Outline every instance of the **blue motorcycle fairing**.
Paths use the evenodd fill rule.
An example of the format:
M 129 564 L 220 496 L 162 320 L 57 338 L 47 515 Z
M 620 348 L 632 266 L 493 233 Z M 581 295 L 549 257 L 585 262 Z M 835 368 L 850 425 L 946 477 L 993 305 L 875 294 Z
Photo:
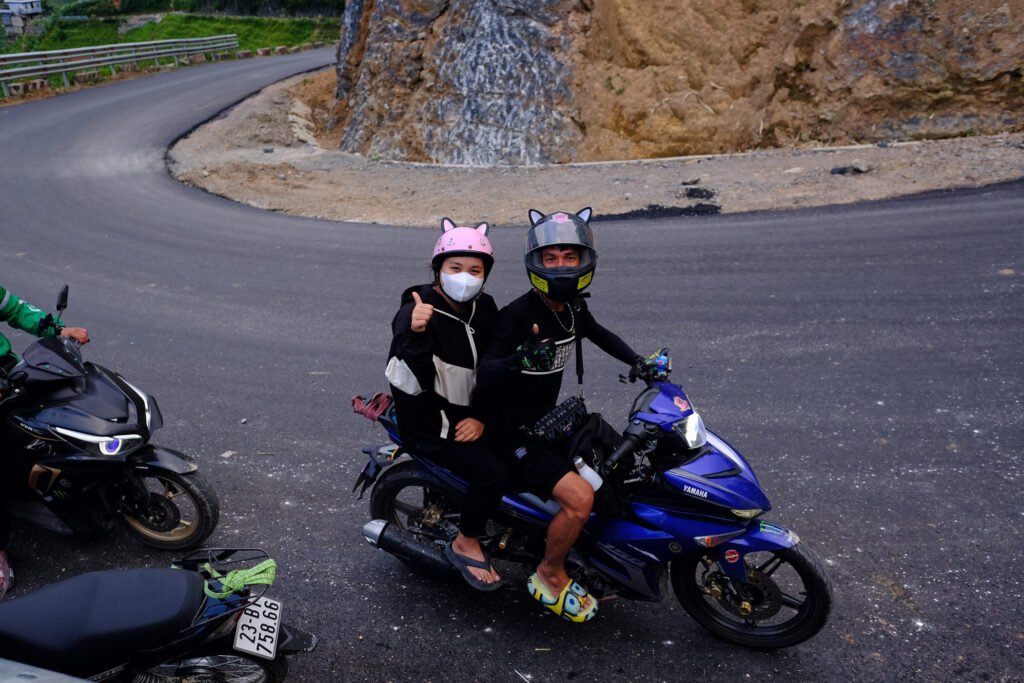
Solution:
M 653 385 L 659 392 L 649 400 L 643 410 L 637 411 L 632 418 L 655 424 L 666 431 L 672 431 L 673 425 L 694 412 L 689 400 L 682 388 L 675 384 L 667 382 L 658 382 Z
M 771 509 L 771 505 L 752 470 L 745 460 L 722 439 L 709 431 L 705 452 L 693 460 L 663 473 L 665 480 L 686 495 L 728 509 L 758 509 L 766 511 Z
M 792 547 L 799 543 L 799 537 L 793 532 L 781 526 L 762 520 L 758 520 L 741 536 L 730 539 L 715 548 L 717 561 L 723 572 L 733 580 L 743 582 L 747 581 L 745 564 L 742 560 L 746 554 L 761 551 L 776 551 Z M 735 555 L 730 555 L 728 551 L 734 551 Z
M 682 547 L 674 536 L 662 530 L 646 528 L 626 519 L 617 518 L 605 521 L 596 534 L 591 532 L 597 552 L 589 557 L 594 566 L 609 577 L 636 592 L 638 597 L 650 600 L 659 600 L 663 597 L 662 582 L 665 566 L 663 556 L 672 552 L 669 548 Z M 594 521 L 593 515 L 588 525 Z

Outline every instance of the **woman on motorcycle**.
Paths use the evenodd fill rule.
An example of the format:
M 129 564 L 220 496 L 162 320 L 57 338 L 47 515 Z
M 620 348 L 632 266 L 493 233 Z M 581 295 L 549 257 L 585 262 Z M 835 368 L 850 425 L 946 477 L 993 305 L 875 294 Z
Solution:
M 433 282 L 407 288 L 401 297 L 401 306 L 392 323 L 393 336 L 386 373 L 395 403 L 403 447 L 433 459 L 467 479 L 469 486 L 463 504 L 458 537 L 446 547 L 446 556 L 472 586 L 480 590 L 498 589 L 501 580 L 479 542 L 487 520 L 501 498 L 507 473 L 498 456 L 482 442 L 484 427 L 473 399 L 477 366 L 490 341 L 491 331 L 497 312 L 496 303 L 482 289 L 494 261 L 486 222 L 474 227 L 457 226 L 448 218 L 442 221 L 443 232 L 435 245 L 431 263 Z

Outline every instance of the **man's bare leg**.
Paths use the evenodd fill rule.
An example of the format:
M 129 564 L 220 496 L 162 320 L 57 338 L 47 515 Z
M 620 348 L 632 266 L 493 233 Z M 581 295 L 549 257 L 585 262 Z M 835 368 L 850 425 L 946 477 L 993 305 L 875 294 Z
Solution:
M 593 506 L 594 492 L 590 485 L 575 472 L 567 474 L 557 483 L 552 492 L 552 496 L 560 504 L 561 509 L 554 517 L 548 528 L 547 540 L 544 558 L 537 568 L 537 573 L 551 592 L 557 596 L 570 580 L 565 569 L 565 559 L 580 534 Z

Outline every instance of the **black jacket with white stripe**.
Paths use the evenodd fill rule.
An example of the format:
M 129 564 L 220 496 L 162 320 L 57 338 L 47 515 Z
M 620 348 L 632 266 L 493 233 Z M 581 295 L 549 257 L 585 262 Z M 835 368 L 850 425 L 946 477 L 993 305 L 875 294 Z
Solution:
M 458 313 L 429 283 L 408 288 L 402 295 L 401 305 L 392 322 L 393 336 L 386 373 L 395 400 L 399 430 L 404 446 L 423 454 L 443 448 L 454 439 L 456 425 L 465 417 L 474 417 L 483 421 L 473 401 L 477 364 L 487 349 L 497 314 L 496 304 L 490 295 L 482 293 Z M 423 302 L 434 306 L 434 312 L 424 332 L 411 331 L 411 316 L 415 303 L 412 297 L 414 290 L 419 294 Z

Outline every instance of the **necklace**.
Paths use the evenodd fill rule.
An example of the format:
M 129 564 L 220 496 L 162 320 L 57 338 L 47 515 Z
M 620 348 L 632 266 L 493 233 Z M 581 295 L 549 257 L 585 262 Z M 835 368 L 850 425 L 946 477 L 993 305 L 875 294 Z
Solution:
M 566 327 L 563 323 L 558 312 L 553 308 L 543 294 L 539 290 L 535 289 L 534 290 L 544 304 L 553 314 L 560 327 L 567 333 L 574 334 L 575 328 L 575 317 L 573 312 L 571 303 L 567 303 L 566 306 L 570 314 L 570 326 Z

